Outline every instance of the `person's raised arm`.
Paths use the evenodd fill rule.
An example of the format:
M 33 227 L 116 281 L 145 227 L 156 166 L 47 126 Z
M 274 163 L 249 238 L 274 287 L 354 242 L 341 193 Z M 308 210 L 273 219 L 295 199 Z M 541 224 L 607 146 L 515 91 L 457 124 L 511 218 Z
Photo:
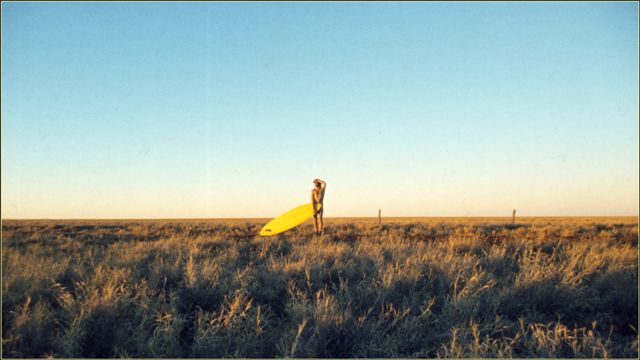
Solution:
M 318 179 L 318 183 L 319 181 L 321 185 L 321 189 L 325 189 L 326 187 L 326 182 L 322 180 Z

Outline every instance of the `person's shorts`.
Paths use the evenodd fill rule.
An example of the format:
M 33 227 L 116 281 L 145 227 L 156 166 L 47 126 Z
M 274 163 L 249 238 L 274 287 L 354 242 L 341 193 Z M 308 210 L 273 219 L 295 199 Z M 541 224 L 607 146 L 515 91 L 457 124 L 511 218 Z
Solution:
M 324 207 L 320 209 L 313 217 L 316 218 L 319 214 L 322 218 L 323 214 Z

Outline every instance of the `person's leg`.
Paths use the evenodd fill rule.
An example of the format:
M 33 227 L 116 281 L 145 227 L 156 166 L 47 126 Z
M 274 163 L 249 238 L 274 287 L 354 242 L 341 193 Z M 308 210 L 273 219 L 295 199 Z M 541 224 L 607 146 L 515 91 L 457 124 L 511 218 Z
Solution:
M 315 235 L 318 235 L 319 229 L 318 231 L 319 226 L 318 221 L 318 216 L 316 215 L 314 215 L 313 219 L 314 223 L 314 227 Z
M 323 229 L 323 210 L 325 209 L 321 209 L 319 212 L 319 235 L 322 235 Z

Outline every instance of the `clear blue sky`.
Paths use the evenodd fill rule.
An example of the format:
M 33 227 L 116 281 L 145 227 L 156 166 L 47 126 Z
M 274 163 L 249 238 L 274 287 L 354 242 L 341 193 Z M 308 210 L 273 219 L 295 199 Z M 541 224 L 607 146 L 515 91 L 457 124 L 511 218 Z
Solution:
M 638 215 L 638 4 L 632 3 L 40 3 L 2 3 L 2 218 L 273 217 L 310 199 L 311 181 L 317 177 L 327 180 L 326 216 L 376 216 L 379 208 L 388 216 L 508 216 L 514 207 L 523 215 Z

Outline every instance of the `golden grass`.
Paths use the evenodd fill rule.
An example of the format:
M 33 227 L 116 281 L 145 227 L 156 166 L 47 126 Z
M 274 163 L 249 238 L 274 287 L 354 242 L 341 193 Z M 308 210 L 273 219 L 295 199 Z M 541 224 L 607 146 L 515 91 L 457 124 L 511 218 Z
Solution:
M 107 220 L 4 220 L 2 226 L 2 357 L 402 357 L 638 357 L 638 219 L 633 217 L 548 218 L 518 218 L 515 226 L 509 218 L 383 218 L 383 226 L 376 226 L 377 218 L 326 218 L 326 234 L 316 239 L 309 224 L 269 239 L 255 236 L 267 219 Z

